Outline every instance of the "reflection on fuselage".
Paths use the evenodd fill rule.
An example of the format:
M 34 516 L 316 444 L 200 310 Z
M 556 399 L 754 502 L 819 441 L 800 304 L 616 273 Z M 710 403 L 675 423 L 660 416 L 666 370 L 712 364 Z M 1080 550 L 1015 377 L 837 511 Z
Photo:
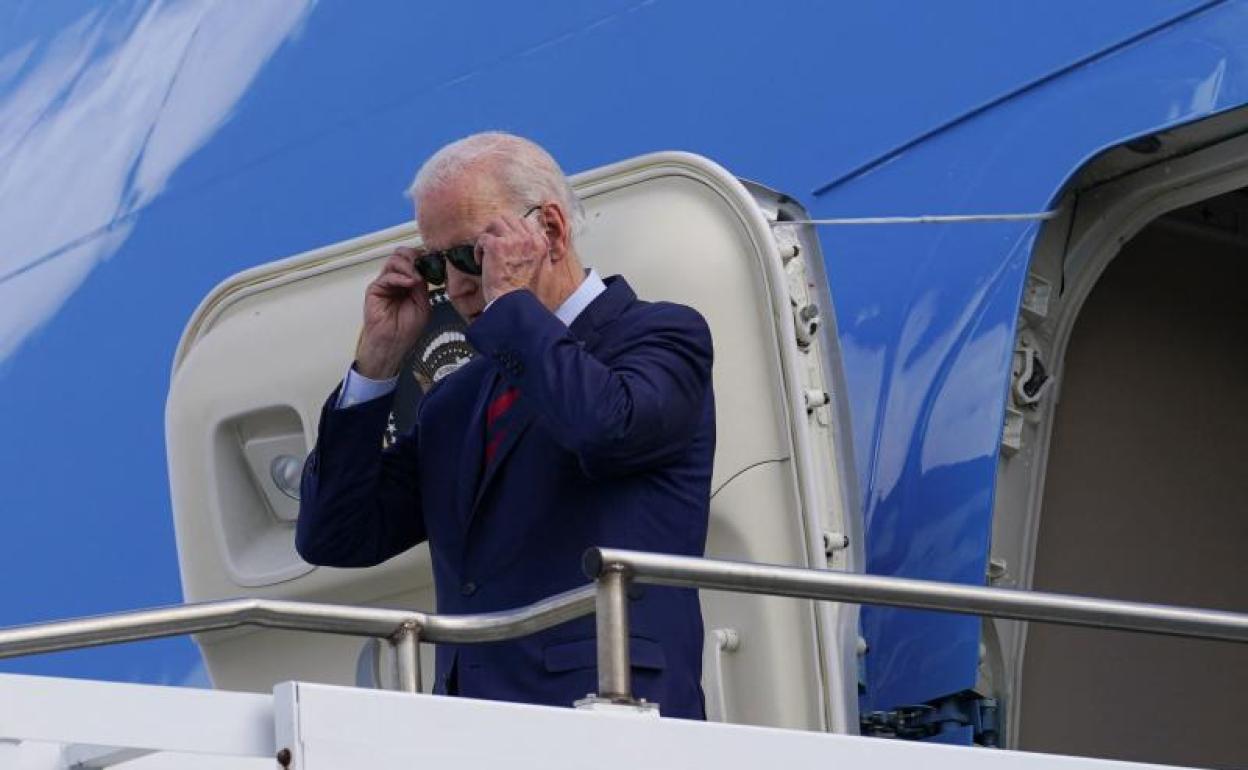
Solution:
M 28 43 L 0 59 L 0 278 L 0 362 L 9 356 L 34 329 L 51 317 L 94 268 L 125 241 L 142 210 L 161 194 L 174 171 L 219 128 L 263 65 L 311 8 L 311 0 L 252 3 L 193 2 L 151 3 L 137 9 L 88 12 L 43 45 Z

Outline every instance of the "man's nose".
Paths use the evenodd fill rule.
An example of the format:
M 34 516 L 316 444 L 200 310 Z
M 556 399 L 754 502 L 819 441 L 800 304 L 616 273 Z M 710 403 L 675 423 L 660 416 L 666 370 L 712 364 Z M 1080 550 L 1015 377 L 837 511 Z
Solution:
M 453 300 L 471 296 L 478 288 L 480 284 L 479 277 L 470 275 L 456 268 L 448 262 L 447 267 L 446 292 L 449 298 Z

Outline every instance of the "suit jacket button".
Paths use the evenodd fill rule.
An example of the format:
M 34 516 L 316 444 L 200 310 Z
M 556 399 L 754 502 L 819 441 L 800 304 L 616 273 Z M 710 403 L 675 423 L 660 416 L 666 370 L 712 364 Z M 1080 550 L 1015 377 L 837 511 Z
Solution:
M 465 596 L 471 596 L 477 592 L 477 583 L 470 581 L 461 584 L 461 594 Z

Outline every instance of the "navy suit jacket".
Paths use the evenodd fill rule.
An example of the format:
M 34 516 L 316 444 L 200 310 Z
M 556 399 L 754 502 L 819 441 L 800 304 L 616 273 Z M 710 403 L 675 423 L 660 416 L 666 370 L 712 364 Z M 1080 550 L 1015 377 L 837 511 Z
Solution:
M 701 556 L 705 548 L 714 442 L 711 334 L 702 316 L 685 305 L 643 302 L 618 275 L 568 328 L 526 290 L 504 294 L 468 328 L 468 338 L 481 355 L 441 381 L 422 399 L 415 427 L 384 452 L 381 448 L 393 395 L 336 410 L 336 391 L 321 413 L 318 444 L 305 467 L 296 542 L 300 554 L 310 563 L 341 567 L 374 566 L 427 539 L 432 555 L 438 613 L 465 614 L 516 608 L 587 583 L 580 566 L 583 550 L 594 545 Z M 445 693 L 452 669 L 463 696 L 567 706 L 597 689 L 594 619 L 590 616 L 518 640 L 478 645 L 439 645 L 435 691 Z M 700 682 L 703 627 L 696 591 L 637 585 L 630 600 L 634 693 L 660 705 L 664 716 L 705 717 Z M 483 469 L 484 414 L 488 401 L 509 384 L 521 393 L 506 417 L 508 429 L 489 469 Z

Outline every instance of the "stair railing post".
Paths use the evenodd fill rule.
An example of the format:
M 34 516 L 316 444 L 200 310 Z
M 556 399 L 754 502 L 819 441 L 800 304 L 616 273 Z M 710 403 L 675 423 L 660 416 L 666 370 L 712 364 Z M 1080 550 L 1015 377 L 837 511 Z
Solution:
M 410 693 L 419 693 L 421 688 L 421 672 L 419 648 L 419 629 L 414 625 L 404 625 L 389 641 L 395 653 L 397 682 L 399 691 Z
M 631 704 L 635 702 L 632 694 L 629 628 L 628 588 L 631 581 L 625 568 L 618 565 L 607 565 L 597 579 L 596 614 L 598 671 L 598 698 L 615 703 Z

